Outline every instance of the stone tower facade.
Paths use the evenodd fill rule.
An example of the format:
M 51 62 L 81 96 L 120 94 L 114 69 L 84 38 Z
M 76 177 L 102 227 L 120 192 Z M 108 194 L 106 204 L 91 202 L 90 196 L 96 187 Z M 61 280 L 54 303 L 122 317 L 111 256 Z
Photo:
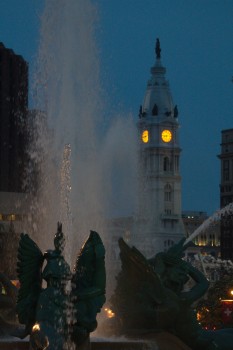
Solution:
M 152 255 L 159 251 L 164 251 L 184 236 L 184 230 L 181 213 L 181 187 L 180 164 L 180 157 L 181 149 L 179 143 L 179 132 L 178 111 L 177 107 L 173 102 L 168 82 L 165 77 L 166 70 L 161 63 L 161 51 L 159 39 L 157 39 L 155 51 L 156 55 L 156 60 L 154 65 L 151 69 L 151 77 L 148 82 L 143 103 L 140 107 L 138 124 L 139 150 L 139 197 L 137 221 L 135 226 L 136 238 L 137 244 L 146 256 Z

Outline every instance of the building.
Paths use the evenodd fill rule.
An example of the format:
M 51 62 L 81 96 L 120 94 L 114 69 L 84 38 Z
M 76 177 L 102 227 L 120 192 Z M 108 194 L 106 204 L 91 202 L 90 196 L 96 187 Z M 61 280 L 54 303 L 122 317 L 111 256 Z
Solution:
M 157 39 L 155 52 L 156 54 L 156 60 L 154 65 L 151 69 L 151 77 L 148 82 L 143 103 L 139 111 L 138 130 L 140 143 L 139 158 L 139 193 L 138 216 L 135 224 L 136 240 L 144 254 L 148 256 L 167 249 L 184 236 L 184 230 L 181 213 L 181 180 L 179 163 L 181 150 L 179 142 L 179 133 L 178 110 L 176 105 L 174 105 L 168 82 L 165 77 L 166 70 L 161 63 L 161 51 L 159 39 Z
M 21 232 L 32 232 L 26 229 L 33 224 L 32 216 L 29 209 L 31 204 L 30 198 L 26 193 L 6 192 L 0 192 L 0 272 L 5 274 L 9 277 L 15 279 L 16 277 L 16 268 L 18 243 Z
M 207 213 L 202 211 L 182 211 L 182 218 L 184 225 L 185 231 L 185 235 L 187 238 L 208 218 Z M 204 243 L 198 235 L 196 238 L 195 236 L 195 244 L 200 245 L 204 245 L 201 243 Z
M 221 154 L 218 156 L 221 162 L 221 172 L 220 195 L 220 207 L 223 208 L 229 204 L 233 202 L 233 129 L 228 129 L 226 130 L 222 130 L 221 149 Z M 221 222 L 221 258 L 225 260 L 229 259 L 233 261 L 233 215 L 232 211 L 228 211 L 222 215 Z
M 27 135 L 26 131 L 27 119 L 28 97 L 28 63 L 20 56 L 15 54 L 11 49 L 8 49 L 0 42 L 0 191 L 7 192 L 23 192 L 25 189 L 25 171 L 27 160 Z
M 0 262 L 0 271 L 12 278 L 16 278 L 16 266 L 18 242 L 20 232 L 25 231 L 26 225 L 31 219 L 29 211 L 30 203 L 29 197 L 27 193 L 26 170 L 28 162 L 28 127 L 28 63 L 19 55 L 15 54 L 12 50 L 7 48 L 0 42 Z
M 194 233 L 194 238 L 192 241 L 193 244 L 189 247 L 186 252 L 189 257 L 192 257 L 197 254 L 208 255 L 218 258 L 220 254 L 220 224 L 219 220 L 209 222 L 208 217 L 206 212 L 200 211 L 182 211 L 182 218 L 184 225 L 185 231 L 185 235 L 187 238 Z M 202 227 L 201 233 L 195 236 L 195 231 L 197 232 Z

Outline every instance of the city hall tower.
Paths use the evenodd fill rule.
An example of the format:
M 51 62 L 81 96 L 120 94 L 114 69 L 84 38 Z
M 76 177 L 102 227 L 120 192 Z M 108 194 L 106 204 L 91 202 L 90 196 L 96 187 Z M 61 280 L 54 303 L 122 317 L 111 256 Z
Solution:
M 159 251 L 164 251 L 184 236 L 184 231 L 181 213 L 181 187 L 180 164 L 180 157 L 181 149 L 179 143 L 179 132 L 178 111 L 177 107 L 173 102 L 168 82 L 165 77 L 166 70 L 161 63 L 161 51 L 159 39 L 156 40 L 155 54 L 156 58 L 154 66 L 151 69 L 151 77 L 148 82 L 143 103 L 140 107 L 138 124 L 139 154 L 139 199 L 137 220 L 136 227 L 136 243 L 147 257 L 152 255 Z

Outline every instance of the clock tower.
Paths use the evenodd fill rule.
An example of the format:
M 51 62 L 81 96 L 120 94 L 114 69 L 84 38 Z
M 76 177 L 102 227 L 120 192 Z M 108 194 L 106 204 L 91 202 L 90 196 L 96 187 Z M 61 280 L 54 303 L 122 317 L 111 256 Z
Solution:
M 168 82 L 165 77 L 166 69 L 162 66 L 161 59 L 161 51 L 159 39 L 157 39 L 155 50 L 156 59 L 154 65 L 151 69 L 151 77 L 148 82 L 142 106 L 140 106 L 138 123 L 139 155 L 139 200 L 137 221 L 135 231 L 137 244 L 147 257 L 153 255 L 157 252 L 166 250 L 172 245 L 184 236 L 184 229 L 181 214 L 181 181 L 179 160 L 181 151 L 179 143 L 179 132 L 178 111 L 177 106 L 173 104 Z

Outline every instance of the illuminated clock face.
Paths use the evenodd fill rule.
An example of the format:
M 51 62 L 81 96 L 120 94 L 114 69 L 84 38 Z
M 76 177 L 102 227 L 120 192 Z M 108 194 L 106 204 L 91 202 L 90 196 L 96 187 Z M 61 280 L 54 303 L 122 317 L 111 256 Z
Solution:
M 171 141 L 172 139 L 172 132 L 169 130 L 165 129 L 164 131 L 163 129 L 161 136 L 163 141 L 167 143 Z
M 144 143 L 147 143 L 149 140 L 149 134 L 148 130 L 144 130 L 142 133 L 142 134 L 141 138 Z

